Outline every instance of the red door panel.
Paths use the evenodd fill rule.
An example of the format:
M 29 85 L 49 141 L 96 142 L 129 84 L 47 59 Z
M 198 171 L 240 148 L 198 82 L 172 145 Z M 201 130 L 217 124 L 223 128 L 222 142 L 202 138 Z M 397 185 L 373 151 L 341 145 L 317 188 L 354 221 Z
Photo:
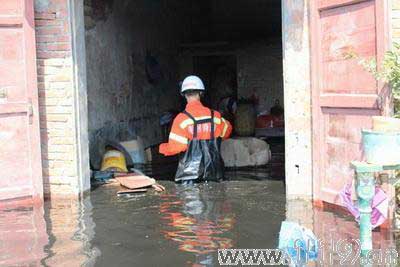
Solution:
M 0 9 L 0 163 L 0 200 L 24 197 L 41 198 L 43 190 L 40 149 L 40 137 L 38 115 L 38 101 L 36 79 L 35 40 L 33 14 L 33 0 L 1 0 Z
M 369 94 L 376 94 L 376 82 L 371 74 L 367 72 L 357 63 L 357 59 L 349 60 L 344 59 L 346 52 L 355 51 L 362 57 L 374 57 L 376 54 L 376 41 L 375 4 L 373 0 L 347 6 L 341 8 L 327 9 L 320 12 L 320 33 L 321 39 L 320 60 L 322 69 L 321 86 L 321 93 L 326 94 L 332 93 Z
M 382 114 L 383 91 L 384 87 L 358 63 L 359 59 L 350 59 L 345 56 L 350 52 L 356 52 L 360 57 L 377 59 L 381 57 L 385 39 L 383 24 L 378 22 L 384 19 L 384 0 L 351 1 L 339 0 L 322 0 L 318 1 L 311 1 L 312 18 L 311 22 L 313 119 L 313 149 L 314 199 L 341 205 L 337 192 L 353 177 L 353 173 L 348 164 L 354 160 L 362 160 L 363 156 L 361 144 L 361 129 L 371 127 L 371 116 Z

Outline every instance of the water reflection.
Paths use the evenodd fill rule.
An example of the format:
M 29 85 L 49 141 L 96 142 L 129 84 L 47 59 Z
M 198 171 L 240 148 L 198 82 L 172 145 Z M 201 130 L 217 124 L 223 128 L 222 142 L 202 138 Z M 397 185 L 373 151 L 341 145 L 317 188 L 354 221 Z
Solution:
M 167 229 L 162 231 L 165 237 L 178 243 L 179 249 L 186 252 L 194 253 L 196 257 L 195 263 L 203 265 L 211 265 L 215 260 L 215 250 L 234 247 L 233 241 L 228 235 L 233 228 L 235 223 L 235 216 L 232 210 L 231 204 L 225 194 L 226 189 L 224 184 L 218 184 L 218 196 L 210 194 L 211 185 L 198 185 L 190 186 L 176 185 L 176 194 L 172 195 L 165 195 L 161 196 L 162 200 L 160 206 L 161 219 L 165 222 L 165 228 Z
M 340 266 L 340 259 L 346 263 L 354 262 L 356 267 L 359 263 L 359 255 L 360 249 L 358 241 L 359 239 L 359 227 L 352 216 L 348 215 L 342 211 L 326 208 L 325 209 L 314 207 L 311 201 L 288 200 L 286 204 L 286 220 L 296 222 L 305 227 L 313 231 L 319 241 L 320 247 L 318 263 L 325 266 Z M 386 229 L 378 229 L 372 232 L 373 249 L 380 249 L 383 251 L 391 251 L 396 249 L 394 232 Z
M 38 206 L 32 205 L 27 207 L 15 206 L 3 207 L 0 211 L 0 266 L 37 266 L 41 265 L 41 260 L 45 255 L 43 248 L 48 242 L 48 237 L 46 231 L 46 224 L 43 216 L 44 212 L 43 206 Z
M 80 266 L 83 264 L 86 266 L 93 266 L 96 258 L 100 253 L 98 249 L 92 247 L 90 243 L 94 236 L 94 229 L 95 225 L 91 217 L 91 211 L 92 207 L 89 196 L 81 201 L 75 200 L 53 200 L 42 205 L 35 205 L 15 206 L 5 207 L 0 209 L 0 266 Z
M 0 266 L 150 266 L 218 266 L 216 250 L 223 248 L 276 248 L 278 244 L 278 235 L 281 221 L 285 220 L 293 221 L 312 230 L 319 239 L 334 240 L 358 238 L 358 227 L 353 218 L 329 211 L 314 208 L 311 202 L 285 200 L 283 183 L 279 181 L 269 181 L 242 180 L 219 183 L 202 184 L 191 187 L 185 187 L 169 182 L 162 183 L 167 187 L 166 193 L 157 193 L 153 191 L 128 198 L 117 197 L 118 187 L 101 187 L 93 191 L 90 196 L 80 200 L 53 200 L 41 206 L 5 207 L 0 208 Z M 392 231 L 373 231 L 374 248 L 392 248 L 394 243 Z
M 95 225 L 92 219 L 92 204 L 89 196 L 81 200 L 54 200 L 45 203 L 45 216 L 48 229 L 47 230 L 50 242 L 46 245 L 45 250 L 48 256 L 42 262 L 48 266 L 57 266 L 61 264 L 68 266 L 79 266 L 83 264 L 86 266 L 92 266 L 100 252 L 97 248 L 92 248 L 90 242 L 93 238 L 95 234 Z

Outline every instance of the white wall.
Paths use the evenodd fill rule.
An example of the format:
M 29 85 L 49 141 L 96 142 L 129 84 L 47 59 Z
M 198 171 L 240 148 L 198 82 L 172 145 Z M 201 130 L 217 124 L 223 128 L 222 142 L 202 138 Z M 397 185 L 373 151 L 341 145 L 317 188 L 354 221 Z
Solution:
M 284 87 L 285 109 L 285 152 L 286 160 L 285 164 L 286 176 L 286 192 L 288 198 L 312 198 L 312 183 L 313 179 L 312 170 L 312 156 L 311 91 L 310 60 L 309 19 L 308 0 L 283 0 L 283 47 Z

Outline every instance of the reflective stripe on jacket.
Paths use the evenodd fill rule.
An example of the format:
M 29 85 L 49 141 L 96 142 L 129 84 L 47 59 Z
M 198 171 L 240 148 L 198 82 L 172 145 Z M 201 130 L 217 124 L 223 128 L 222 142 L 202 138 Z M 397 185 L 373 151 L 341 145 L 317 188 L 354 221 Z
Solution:
M 193 139 L 193 120 L 181 112 L 174 120 L 168 142 L 160 145 L 159 152 L 167 156 L 178 154 L 187 150 L 188 142 Z M 230 122 L 221 117 L 220 112 L 214 111 L 215 136 L 224 139 L 228 139 L 232 131 L 232 127 Z M 188 103 L 185 110 L 193 116 L 197 121 L 211 118 L 211 110 L 208 108 L 202 105 L 200 101 L 195 101 Z M 208 123 L 204 124 L 198 125 L 198 134 L 197 139 L 203 140 L 207 140 L 211 138 L 211 125 Z

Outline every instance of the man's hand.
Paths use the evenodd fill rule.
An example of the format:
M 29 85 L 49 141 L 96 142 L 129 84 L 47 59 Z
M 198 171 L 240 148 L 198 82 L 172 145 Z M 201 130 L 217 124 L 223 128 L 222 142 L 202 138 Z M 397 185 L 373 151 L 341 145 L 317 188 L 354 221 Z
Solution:
M 164 154 L 162 155 L 168 156 L 169 152 L 168 154 L 169 148 L 168 150 L 169 146 L 168 148 L 168 143 L 162 143 L 161 145 L 160 143 L 159 149 L 159 153 Z

